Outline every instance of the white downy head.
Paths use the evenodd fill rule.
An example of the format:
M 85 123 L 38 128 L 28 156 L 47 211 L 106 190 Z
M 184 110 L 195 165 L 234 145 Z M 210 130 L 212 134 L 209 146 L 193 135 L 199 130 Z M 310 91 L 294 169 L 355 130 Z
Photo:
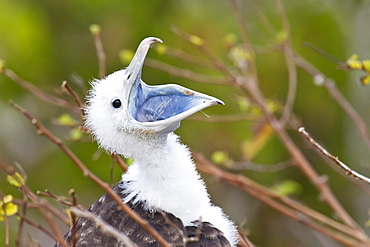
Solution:
M 127 68 L 113 73 L 101 80 L 97 80 L 92 83 L 92 88 L 88 97 L 88 105 L 86 109 L 86 127 L 90 130 L 101 146 L 110 152 L 118 153 L 127 157 L 136 156 L 133 144 L 134 140 L 140 144 L 140 139 L 146 142 L 150 139 L 163 139 L 166 135 L 179 127 L 181 120 L 207 107 L 217 104 L 224 104 L 221 100 L 215 98 L 180 86 L 171 84 L 156 86 L 149 86 L 141 80 L 141 74 L 144 61 L 151 44 L 154 42 L 163 42 L 157 38 L 150 37 L 143 40 L 140 44 L 131 62 Z

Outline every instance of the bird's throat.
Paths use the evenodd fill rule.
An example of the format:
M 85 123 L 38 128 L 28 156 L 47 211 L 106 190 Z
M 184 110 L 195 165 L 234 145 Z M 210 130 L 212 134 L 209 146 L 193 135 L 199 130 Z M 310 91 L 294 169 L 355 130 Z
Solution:
M 128 172 L 122 175 L 122 179 L 126 184 L 129 195 L 125 200 L 128 201 L 135 197 L 137 201 L 144 201 L 149 208 L 160 208 L 165 211 L 172 213 L 183 220 L 185 224 L 198 219 L 202 215 L 202 211 L 209 205 L 209 198 L 202 180 L 195 169 L 195 166 L 190 157 L 190 153 L 186 147 L 177 141 L 177 136 L 173 134 L 169 134 L 165 142 L 160 145 L 147 146 L 145 150 L 142 151 L 140 156 L 135 157 L 135 162 L 129 168 Z

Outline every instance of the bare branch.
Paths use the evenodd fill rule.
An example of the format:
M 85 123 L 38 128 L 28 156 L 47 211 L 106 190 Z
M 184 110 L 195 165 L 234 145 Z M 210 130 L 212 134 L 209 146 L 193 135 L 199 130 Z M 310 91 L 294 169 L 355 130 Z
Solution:
M 204 59 L 200 59 L 200 58 L 187 53 L 182 50 L 177 49 L 169 47 L 166 46 L 163 52 L 164 54 L 177 58 L 181 59 L 183 61 L 189 62 L 189 63 L 203 67 L 208 68 L 213 68 L 213 65 L 209 61 Z
M 99 78 L 101 79 L 105 77 L 106 71 L 105 66 L 106 68 L 106 56 L 104 51 L 103 46 L 100 35 L 101 31 L 101 27 L 100 26 L 96 24 L 92 24 L 91 26 L 90 24 L 90 31 L 93 36 L 94 40 L 94 43 L 96 50 L 98 58 L 99 66 Z
M 231 5 L 233 9 L 234 14 L 243 42 L 243 47 L 247 54 L 248 55 L 246 60 L 247 64 L 243 69 L 242 67 L 244 77 L 249 77 L 253 80 L 249 81 L 254 84 L 258 82 L 257 77 L 257 70 L 256 65 L 254 59 L 255 53 L 252 47 L 252 46 L 245 23 L 242 13 L 241 7 L 239 6 L 238 5 L 236 0 L 230 0 Z M 258 85 L 253 85 L 256 86 Z
M 251 121 L 261 121 L 261 116 L 254 114 L 237 114 L 217 115 L 213 115 L 210 117 L 205 117 L 199 114 L 195 114 L 184 120 L 187 121 L 197 121 L 211 123 L 217 123 L 232 122 Z
M 338 157 L 334 156 L 325 149 L 317 142 L 315 141 L 305 129 L 304 127 L 300 127 L 298 131 L 317 149 L 324 155 L 331 160 L 338 166 L 342 169 L 345 170 L 347 175 L 370 184 L 370 178 L 367 177 L 353 170 L 347 166 L 347 165 L 340 161 Z
M 71 229 L 72 239 L 72 247 L 75 247 L 77 243 L 78 238 L 77 231 L 77 219 L 75 214 L 71 213 L 71 221 L 72 225 Z M 69 193 L 72 197 L 72 203 L 75 208 L 77 205 L 77 197 L 75 193 L 74 189 L 71 189 Z
M 115 154 L 111 154 L 111 155 L 113 159 L 119 166 L 122 170 L 124 172 L 126 172 L 128 170 L 128 166 L 127 165 L 119 155 Z
M 297 73 L 296 66 L 294 62 L 294 53 L 291 46 L 290 31 L 290 25 L 287 19 L 286 13 L 284 8 L 280 0 L 275 0 L 283 26 L 283 31 L 286 37 L 283 42 L 282 48 L 285 58 L 287 66 L 289 77 L 289 87 L 285 106 L 280 120 L 280 124 L 285 125 L 289 121 L 296 96 L 297 82 Z
M 17 213 L 16 215 L 22 219 L 25 222 L 29 225 L 30 225 L 36 228 L 52 239 L 55 239 L 54 235 L 50 231 L 46 229 L 40 224 L 33 221 L 27 217 L 22 213 Z M 20 240 L 19 243 L 20 245 Z
M 200 38 L 193 35 L 187 33 L 175 26 L 172 26 L 171 29 L 174 33 L 183 39 L 192 44 L 200 50 L 208 59 L 213 65 L 214 69 L 215 68 L 223 74 L 227 76 L 227 81 L 236 82 L 233 73 L 226 67 L 224 63 L 215 57 L 207 48 L 203 43 L 203 42 Z M 201 41 L 198 40 L 200 39 Z
M 70 94 L 77 104 L 77 105 L 81 112 L 82 117 L 83 116 L 85 115 L 83 103 L 82 102 L 77 95 L 68 84 L 65 80 L 64 82 L 63 82 L 61 87 L 67 90 L 69 94 Z
M 10 79 L 18 84 L 25 89 L 32 93 L 39 98 L 44 101 L 50 104 L 58 106 L 63 108 L 70 109 L 75 109 L 75 107 L 67 101 L 44 92 L 29 82 L 24 80 L 16 74 L 11 70 L 3 67 L 2 74 L 6 76 Z
M 153 68 L 161 70 L 175 76 L 184 78 L 195 81 L 209 84 L 224 85 L 226 84 L 226 79 L 223 78 L 218 76 L 210 76 L 193 72 L 189 70 L 176 67 L 156 60 L 148 58 L 146 58 L 145 64 Z
M 45 190 L 45 192 L 39 191 L 37 191 L 37 195 L 39 195 L 49 197 L 55 199 L 56 201 L 61 203 L 67 206 L 73 206 L 73 203 L 53 194 L 53 193 L 48 190 Z

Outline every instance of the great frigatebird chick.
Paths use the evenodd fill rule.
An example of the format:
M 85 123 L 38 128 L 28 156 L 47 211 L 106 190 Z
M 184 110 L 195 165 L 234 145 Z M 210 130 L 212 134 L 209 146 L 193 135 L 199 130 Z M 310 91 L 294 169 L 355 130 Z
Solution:
M 131 62 L 127 68 L 113 73 L 101 80 L 92 81 L 92 88 L 88 97 L 85 126 L 90 130 L 100 146 L 109 152 L 133 158 L 135 162 L 130 165 L 128 171 L 122 175 L 122 179 L 113 189 L 122 199 L 126 203 L 144 219 L 148 221 L 172 246 L 235 246 L 237 241 L 235 226 L 219 208 L 211 203 L 204 183 L 196 170 L 187 147 L 180 143 L 173 131 L 179 127 L 181 120 L 207 107 L 224 103 L 218 99 L 174 84 L 155 86 L 149 86 L 141 80 L 142 67 L 148 50 L 153 42 L 163 42 L 157 38 L 150 37 L 143 40 L 140 44 Z M 138 246 L 160 246 L 152 236 L 126 214 L 119 210 L 115 202 L 106 193 L 88 209 L 109 224 L 130 238 Z M 77 222 L 77 246 L 125 246 L 113 237 L 105 235 L 93 222 L 85 218 L 80 218 Z M 192 237 L 196 236 L 198 240 L 184 244 L 184 236 Z M 72 244 L 71 230 L 65 234 L 66 243 Z M 177 227 L 168 223 L 169 218 Z

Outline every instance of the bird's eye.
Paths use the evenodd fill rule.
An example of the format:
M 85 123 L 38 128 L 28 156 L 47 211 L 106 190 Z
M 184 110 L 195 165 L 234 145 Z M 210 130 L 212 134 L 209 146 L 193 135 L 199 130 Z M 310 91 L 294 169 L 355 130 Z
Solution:
M 120 108 L 122 104 L 120 100 L 119 99 L 115 99 L 112 103 L 112 106 L 115 108 Z

